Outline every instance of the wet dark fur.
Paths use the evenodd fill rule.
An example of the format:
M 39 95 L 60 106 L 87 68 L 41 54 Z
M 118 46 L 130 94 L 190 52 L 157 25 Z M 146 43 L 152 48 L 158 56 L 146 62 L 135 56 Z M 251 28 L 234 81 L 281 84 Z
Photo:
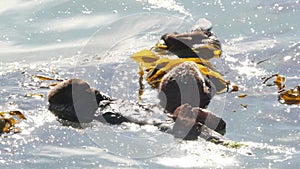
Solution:
M 90 88 L 89 84 L 82 80 L 78 79 L 70 79 L 60 84 L 50 91 L 48 96 L 49 106 L 49 110 L 53 112 L 55 115 L 61 119 L 68 120 L 72 122 L 79 122 L 84 123 L 91 122 L 94 118 L 94 114 L 98 107 L 99 102 L 104 99 L 109 99 L 98 91 Z
M 181 58 L 206 58 L 204 59 L 210 58 L 214 56 L 214 54 L 213 50 L 210 50 L 206 48 L 198 48 L 198 52 L 193 51 L 192 48 L 196 45 L 206 44 L 215 46 L 217 50 L 218 49 L 221 50 L 221 44 L 220 42 L 215 35 L 208 30 L 204 30 L 198 29 L 188 33 L 179 34 L 177 33 L 168 33 L 162 36 L 161 38 L 165 43 L 167 47 L 167 49 L 176 55 Z
M 211 82 L 202 75 L 197 66 L 194 62 L 185 62 L 175 67 L 163 77 L 159 87 L 159 96 L 161 106 L 165 107 L 165 108 L 169 113 L 173 113 L 177 107 L 183 104 L 187 103 L 194 107 L 205 108 L 209 103 L 215 93 L 215 89 Z

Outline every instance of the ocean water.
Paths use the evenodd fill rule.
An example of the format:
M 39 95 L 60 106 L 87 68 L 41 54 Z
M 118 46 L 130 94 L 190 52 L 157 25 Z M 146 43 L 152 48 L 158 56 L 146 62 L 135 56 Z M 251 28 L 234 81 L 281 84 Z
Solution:
M 300 27 L 299 23 L 300 9 L 300 1 L 296 0 L 238 0 L 234 1 L 218 0 L 213 1 L 155 0 L 99 0 L 90 2 L 81 0 L 47 0 L 41 1 L 3 0 L 0 9 L 0 30 L 0 111 L 20 110 L 28 120 L 20 120 L 18 126 L 23 130 L 19 134 L 2 134 L 0 140 L 0 168 L 259 168 L 300 168 L 300 105 L 287 105 L 279 103 L 277 99 L 277 88 L 264 85 L 262 78 L 277 73 L 286 77 L 286 89 L 290 89 L 300 84 Z M 226 138 L 247 145 L 237 149 L 216 145 L 201 139 L 194 141 L 183 141 L 149 126 L 140 127 L 133 125 L 110 126 L 96 123 L 84 129 L 78 129 L 63 125 L 48 111 L 47 94 L 50 90 L 44 87 L 56 81 L 41 81 L 34 76 L 41 75 L 59 79 L 80 78 L 88 81 L 91 86 L 108 94 L 112 97 L 134 101 L 138 99 L 138 66 L 129 58 L 135 52 L 152 47 L 165 32 L 188 32 L 199 18 L 206 18 L 212 22 L 214 32 L 221 41 L 223 53 L 221 58 L 211 60 L 224 77 L 240 87 L 240 91 L 235 93 L 226 93 L 215 96 L 208 108 L 227 122 Z M 147 87 L 141 101 L 147 103 L 157 104 L 156 92 Z M 247 94 L 246 98 L 237 98 L 241 94 Z M 27 96 L 31 94 L 41 94 L 36 97 Z

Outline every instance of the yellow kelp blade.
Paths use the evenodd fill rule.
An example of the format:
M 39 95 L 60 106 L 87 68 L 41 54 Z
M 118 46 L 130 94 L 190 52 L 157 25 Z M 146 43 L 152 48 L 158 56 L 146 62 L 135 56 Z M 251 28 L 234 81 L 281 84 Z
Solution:
M 277 86 L 279 91 L 283 89 L 285 86 L 285 81 L 286 81 L 285 77 L 282 76 L 278 74 L 276 77 L 276 80 L 274 82 Z
M 34 75 L 33 78 L 36 78 L 42 81 L 49 81 L 53 80 L 58 81 L 63 81 L 63 79 L 57 79 L 42 75 Z
M 11 117 L 7 119 L 6 119 L 10 124 L 11 125 L 13 126 L 14 125 L 18 123 L 18 122 L 15 118 Z
M 1 124 L 2 129 L 1 127 L 0 132 L 0 133 L 5 132 L 5 133 L 9 133 L 14 127 L 14 125 L 18 123 L 18 121 L 12 117 L 8 117 L 10 118 L 3 118 L 2 121 L 3 124 Z
M 247 94 L 241 94 L 236 97 L 240 98 L 244 98 L 247 97 Z
M 149 70 L 149 74 L 148 72 L 146 79 L 147 81 L 152 87 L 157 88 L 160 81 L 164 74 L 165 74 L 173 67 L 183 62 L 174 61 L 174 59 L 164 58 L 162 58 L 157 61 L 156 66 Z
M 26 120 L 25 116 L 19 111 L 9 111 L 8 113 L 13 116 L 15 115 L 19 117 L 21 119 L 22 119 Z
M 159 43 L 157 43 L 154 47 L 156 50 L 157 48 L 160 49 L 167 50 L 168 47 L 166 45 Z
M 158 84 L 163 76 L 165 74 L 171 70 L 174 67 L 184 62 L 188 61 L 192 61 L 196 63 L 198 67 L 202 74 L 203 74 L 209 78 L 215 86 L 218 93 L 219 93 L 225 90 L 229 84 L 222 76 L 219 72 L 210 69 L 202 64 L 202 61 L 198 58 L 181 58 L 177 59 L 161 58 L 163 59 L 159 59 L 156 63 L 156 66 L 152 69 L 149 72 L 147 76 L 147 81 L 151 86 L 155 88 L 158 87 Z
M 215 67 L 211 64 L 208 60 L 200 58 L 178 58 L 180 59 L 184 62 L 186 61 L 190 61 L 194 62 L 198 65 L 200 65 L 206 68 L 208 68 L 214 71 L 216 71 Z
M 220 58 L 220 57 L 222 53 L 222 51 L 220 50 L 215 50 L 214 53 L 215 57 L 214 55 L 215 58 Z
M 211 63 L 207 60 L 199 58 L 182 58 L 181 60 L 185 62 L 186 61 L 192 61 L 196 63 L 201 73 L 209 78 L 215 86 L 216 88 L 217 93 L 219 93 L 223 92 L 227 88 L 230 83 L 224 79 L 222 75 L 217 71 Z
M 153 53 L 151 50 L 145 49 L 132 55 L 131 58 L 136 62 L 142 65 L 142 67 L 147 68 L 145 69 L 150 69 L 159 64 L 162 62 L 166 62 L 177 60 L 175 59 L 161 58 Z M 177 58 L 179 59 L 177 63 L 181 63 L 186 61 L 190 61 L 194 62 L 198 64 L 202 64 L 209 68 L 213 70 L 215 70 L 214 66 L 207 60 L 199 58 Z
M 147 69 L 148 69 L 155 65 L 155 62 L 160 58 L 154 54 L 151 50 L 145 49 L 144 50 L 140 50 L 142 51 L 136 53 L 131 56 L 132 59 L 136 62 L 140 64 Z
M 157 78 L 166 73 L 174 67 L 180 64 L 181 63 L 186 62 L 182 59 L 176 59 L 164 58 L 160 58 L 156 63 L 155 67 L 149 71 L 148 75 L 147 76 L 147 81 L 150 82 Z
M 10 131 L 11 126 L 10 126 L 9 122 L 4 121 L 6 122 L 5 123 L 4 127 L 3 127 L 1 132 L 9 133 Z
M 160 58 L 156 63 L 155 67 L 154 67 L 148 71 L 150 72 L 147 75 L 147 81 L 151 86 L 155 88 L 158 87 L 158 84 L 163 76 L 165 74 L 171 70 L 173 68 L 178 65 L 187 61 L 191 61 L 196 63 L 198 65 L 202 64 L 202 60 L 198 58 L 180 58 L 176 59 L 164 58 Z M 200 71 L 208 71 L 206 67 L 202 65 L 203 69 L 206 69 Z
M 17 127 L 14 125 L 18 123 L 18 120 L 13 116 L 18 116 L 20 120 L 21 119 L 27 120 L 26 119 L 23 114 L 19 111 L 10 111 L 8 112 L 0 112 L 0 133 L 8 133 L 12 132 L 16 133 L 21 131 L 21 129 Z
M 145 85 L 144 87 L 143 80 L 144 72 L 143 67 L 140 66 L 139 69 L 139 77 L 140 75 L 139 80 L 139 86 L 140 86 L 138 94 L 138 99 L 141 100 L 142 100 L 142 94 L 143 96 Z
M 156 49 L 167 50 L 168 48 L 168 46 L 166 45 L 164 40 L 162 39 L 160 39 L 155 45 L 153 48 Z
M 285 104 L 300 104 L 300 85 L 298 86 L 293 89 L 288 90 L 281 93 L 278 97 L 279 101 L 280 101 Z
M 271 86 L 275 85 L 277 86 L 279 91 L 285 88 L 285 84 L 286 80 L 285 77 L 281 76 L 283 75 L 278 74 L 275 74 L 271 75 L 272 76 L 262 78 L 263 81 L 264 79 L 263 84 L 266 84 L 267 86 Z M 271 78 L 275 77 L 276 77 L 276 80 L 272 83 L 274 84 L 268 84 L 267 83 Z
M 30 94 L 26 94 L 25 97 L 31 97 L 41 99 L 45 98 L 44 97 L 44 95 L 43 94 L 29 93 Z
M 203 74 L 209 78 L 210 80 L 215 86 L 217 93 L 222 93 L 226 88 L 227 90 L 228 84 L 229 86 L 230 82 L 225 80 L 219 72 L 212 70 L 200 64 L 197 64 L 199 69 L 201 72 Z
M 61 83 L 62 82 L 55 82 L 53 83 L 48 85 L 48 87 L 54 87 Z
M 166 58 L 162 58 L 156 61 L 156 67 L 161 67 L 159 68 L 166 66 L 168 66 L 168 68 L 172 68 L 177 65 L 184 62 L 189 61 L 193 62 L 197 64 L 201 65 L 205 67 L 207 67 L 211 69 L 215 69 L 213 65 L 208 61 L 200 58 L 180 58 L 174 59 Z M 169 64 L 166 64 L 167 63 Z
M 40 80 L 44 81 L 55 80 L 53 78 L 41 75 L 35 75 L 34 78 L 38 78 Z
M 200 58 L 208 60 L 212 58 L 220 58 L 220 57 L 222 53 L 222 52 L 217 46 L 208 44 L 202 44 L 195 48 L 192 48 L 192 49 Z

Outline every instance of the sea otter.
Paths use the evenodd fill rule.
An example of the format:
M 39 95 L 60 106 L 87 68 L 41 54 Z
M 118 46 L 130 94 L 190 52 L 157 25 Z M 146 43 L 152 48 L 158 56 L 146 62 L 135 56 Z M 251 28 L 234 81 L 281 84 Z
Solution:
M 58 85 L 49 92 L 48 98 L 49 106 L 49 110 L 60 119 L 78 123 L 88 123 L 96 119 L 95 113 L 99 106 L 100 101 L 113 101 L 110 97 L 102 93 L 97 90 L 91 88 L 88 83 L 80 79 L 70 79 Z M 102 116 L 110 123 L 114 123 L 119 124 L 126 121 L 126 119 L 120 117 L 120 123 L 117 116 L 113 119 L 109 118 L 109 112 L 107 115 L 105 114 Z
M 203 18 L 198 20 L 196 25 L 192 28 L 190 32 L 184 33 L 176 33 L 178 32 L 171 33 L 167 33 L 162 36 L 156 47 L 160 49 L 167 50 L 175 54 L 180 58 L 195 58 L 210 59 L 214 57 L 220 57 L 222 52 L 221 48 L 221 44 L 219 40 L 216 35 L 211 32 L 212 26 L 211 22 Z
M 120 124 L 124 122 L 129 122 L 141 125 L 148 124 L 156 126 L 161 130 L 172 134 L 176 137 L 179 137 L 185 139 L 195 139 L 200 135 L 211 136 L 212 137 L 204 137 L 207 139 L 222 139 L 222 136 L 216 132 L 224 133 L 226 125 L 223 120 L 207 110 L 201 108 L 209 103 L 213 90 L 211 85 L 198 75 L 193 82 L 196 86 L 194 91 L 199 91 L 194 93 L 189 93 L 189 97 L 194 97 L 200 94 L 200 99 L 196 102 L 190 100 L 186 100 L 182 103 L 184 107 L 190 105 L 198 108 L 194 109 L 182 109 L 178 101 L 169 103 L 166 104 L 173 108 L 166 111 L 173 114 L 170 110 L 174 110 L 174 114 L 167 116 L 166 113 L 164 119 L 154 117 L 151 115 L 160 114 L 164 111 L 164 107 L 157 105 L 145 105 L 135 102 L 117 99 L 113 99 L 94 89 L 90 88 L 87 82 L 79 79 L 71 79 L 66 81 L 52 89 L 48 96 L 49 106 L 49 110 L 55 114 L 60 120 L 65 120 L 73 122 L 86 123 L 96 120 L 104 123 L 115 124 Z M 167 74 L 177 80 L 176 82 L 182 83 L 186 80 L 193 79 L 191 76 L 195 76 L 196 68 L 192 62 L 187 62 L 174 68 L 174 72 L 180 73 L 180 72 L 184 73 L 184 76 L 180 74 Z M 169 96 L 170 95 L 169 91 L 175 91 L 182 90 L 182 88 L 178 88 L 166 91 L 163 89 L 169 85 L 170 88 L 174 86 L 167 83 L 175 83 L 166 77 L 163 83 L 165 86 L 160 88 Z M 182 85 L 183 88 L 192 87 L 189 85 Z M 191 69 L 187 71 L 182 72 L 182 69 Z M 197 115 L 195 116 L 189 116 L 188 114 Z M 188 78 L 183 78 L 185 76 Z
M 194 107 L 206 108 L 214 95 L 215 95 L 216 91 L 215 87 L 208 78 L 204 77 L 194 62 L 185 62 L 171 69 L 168 73 L 164 75 L 160 83 L 159 88 L 159 95 L 160 103 L 168 112 L 173 113 L 177 107 L 183 104 L 187 103 Z

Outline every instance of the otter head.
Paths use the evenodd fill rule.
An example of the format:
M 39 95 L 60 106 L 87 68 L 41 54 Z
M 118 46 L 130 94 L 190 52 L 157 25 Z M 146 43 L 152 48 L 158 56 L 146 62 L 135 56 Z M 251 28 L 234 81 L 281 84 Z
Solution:
M 185 62 L 177 66 L 172 69 L 168 73 L 164 75 L 159 86 L 159 93 L 160 105 L 164 107 L 169 113 L 173 113 L 177 107 L 183 104 L 187 103 L 193 107 L 197 107 L 204 108 L 208 105 L 211 99 L 215 93 L 215 86 L 211 83 L 209 79 L 205 78 L 199 70 L 197 65 L 193 62 Z
M 73 122 L 81 122 L 83 123 L 90 122 L 93 120 L 96 109 L 97 110 L 99 102 L 102 100 L 106 100 L 110 99 L 107 96 L 103 95 L 98 91 L 91 88 L 88 83 L 82 80 L 78 79 L 70 79 L 58 85 L 51 90 L 48 96 L 49 106 L 49 110 L 55 114 L 59 119 L 66 120 Z

